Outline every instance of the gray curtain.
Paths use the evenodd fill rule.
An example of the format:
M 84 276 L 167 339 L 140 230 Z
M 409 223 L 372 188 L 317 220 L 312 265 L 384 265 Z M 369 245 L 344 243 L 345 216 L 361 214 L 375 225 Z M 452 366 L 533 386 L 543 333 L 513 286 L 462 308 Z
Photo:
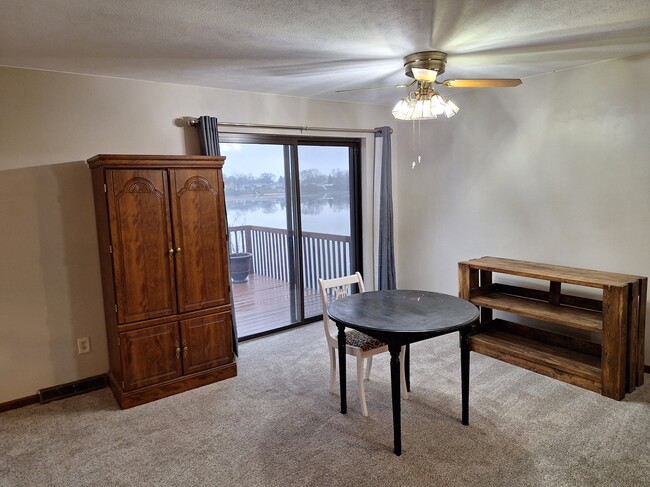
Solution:
M 217 118 L 208 116 L 200 116 L 196 126 L 199 132 L 199 142 L 202 155 L 215 156 L 219 156 L 220 154 Z M 236 324 L 233 295 L 231 285 L 230 299 L 232 310 L 233 349 L 235 354 L 238 355 L 238 338 Z M 227 223 L 227 214 L 226 221 Z
M 395 260 L 394 255 L 393 222 L 392 185 L 391 160 L 391 137 L 392 129 L 387 126 L 375 128 L 375 180 L 374 184 L 375 200 L 375 282 L 377 290 L 391 290 L 396 289 Z
M 214 156 L 220 156 L 218 128 L 218 122 L 216 117 L 205 116 L 201 116 L 198 121 L 199 121 L 198 125 L 196 126 L 199 132 L 200 147 L 203 155 Z

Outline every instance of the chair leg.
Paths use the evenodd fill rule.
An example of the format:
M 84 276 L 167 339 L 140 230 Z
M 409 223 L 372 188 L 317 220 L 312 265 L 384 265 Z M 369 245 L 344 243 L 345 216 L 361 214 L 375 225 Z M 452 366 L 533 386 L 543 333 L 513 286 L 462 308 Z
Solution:
M 358 390 L 361 407 L 363 417 L 368 417 L 368 412 L 365 395 L 364 380 L 364 361 L 362 357 L 357 357 L 357 376 Z
M 403 399 L 408 400 L 409 398 L 409 394 L 406 383 L 405 366 L 406 347 L 402 345 L 400 353 L 400 378 L 402 395 Z
M 368 356 L 366 363 L 365 380 L 369 380 L 371 368 L 372 366 L 372 361 L 373 357 L 371 355 L 369 358 Z
M 335 393 L 336 371 L 336 359 L 337 361 L 336 353 L 336 349 L 332 347 L 329 348 L 330 362 L 330 373 L 329 392 L 333 394 Z

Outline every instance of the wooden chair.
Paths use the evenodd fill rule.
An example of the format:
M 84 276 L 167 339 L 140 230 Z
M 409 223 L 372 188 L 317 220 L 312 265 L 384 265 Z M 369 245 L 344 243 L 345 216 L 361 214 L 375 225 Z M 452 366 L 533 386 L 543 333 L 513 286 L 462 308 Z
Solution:
M 362 276 L 357 271 L 354 275 L 327 280 L 319 279 L 322 300 L 324 329 L 328 345 L 330 361 L 330 380 L 329 389 L 330 393 L 335 393 L 336 371 L 338 343 L 338 331 L 327 315 L 328 304 L 331 300 L 350 295 L 352 290 L 351 286 L 356 284 L 360 293 L 365 291 Z M 363 416 L 369 416 L 365 397 L 364 378 L 364 360 L 368 359 L 365 371 L 365 380 L 369 380 L 373 356 L 388 351 L 388 346 L 382 342 L 356 330 L 346 329 L 346 353 L 357 358 L 357 381 L 361 408 Z M 405 347 L 402 347 L 400 355 L 400 367 L 401 389 L 404 400 L 409 398 L 406 386 L 404 363 L 405 357 Z

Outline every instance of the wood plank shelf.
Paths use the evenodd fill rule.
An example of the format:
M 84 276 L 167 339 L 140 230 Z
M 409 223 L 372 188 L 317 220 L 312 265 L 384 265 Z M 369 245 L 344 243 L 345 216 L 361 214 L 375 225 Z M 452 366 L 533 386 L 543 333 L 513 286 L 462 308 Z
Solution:
M 576 351 L 540 338 L 544 335 L 547 339 L 550 333 L 542 331 L 537 334 L 525 335 L 525 327 L 499 320 L 494 320 L 488 330 L 471 336 L 471 349 L 476 352 L 546 375 L 601 393 L 602 376 L 600 365 L 600 356 Z M 559 342 L 561 338 L 557 337 Z
M 647 277 L 638 276 L 491 257 L 485 257 L 459 263 L 459 296 L 480 307 L 480 320 L 470 337 L 471 350 L 566 382 L 618 400 L 644 383 L 644 340 L 647 291 Z M 493 318 L 494 309 L 549 323 L 567 333 L 553 333 L 539 328 Z M 600 289 L 602 293 L 602 299 L 588 298 L 563 293 L 562 284 Z M 535 280 L 516 285 L 494 282 L 493 273 Z M 593 342 L 572 335 L 578 330 L 589 332 Z M 540 290 L 543 285 L 548 286 L 548 291 Z
M 602 331 L 602 313 L 595 311 L 565 306 L 554 305 L 549 303 L 520 297 L 496 293 L 490 293 L 471 298 L 471 302 L 478 306 L 484 306 L 492 309 L 514 313 L 523 316 L 549 322 L 558 323 L 575 328 L 598 332 Z

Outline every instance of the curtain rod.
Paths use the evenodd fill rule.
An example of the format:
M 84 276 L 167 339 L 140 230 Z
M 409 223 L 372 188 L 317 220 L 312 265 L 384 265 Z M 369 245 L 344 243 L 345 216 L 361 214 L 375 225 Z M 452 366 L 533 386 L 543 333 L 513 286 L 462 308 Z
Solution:
M 223 127 L 234 127 L 253 128 L 276 129 L 291 130 L 310 131 L 337 132 L 345 132 L 368 133 L 374 134 L 377 131 L 373 129 L 337 128 L 323 127 L 295 126 L 283 125 L 259 124 L 230 122 L 218 122 L 218 126 Z M 199 124 L 199 119 L 189 119 L 187 124 L 194 127 Z

